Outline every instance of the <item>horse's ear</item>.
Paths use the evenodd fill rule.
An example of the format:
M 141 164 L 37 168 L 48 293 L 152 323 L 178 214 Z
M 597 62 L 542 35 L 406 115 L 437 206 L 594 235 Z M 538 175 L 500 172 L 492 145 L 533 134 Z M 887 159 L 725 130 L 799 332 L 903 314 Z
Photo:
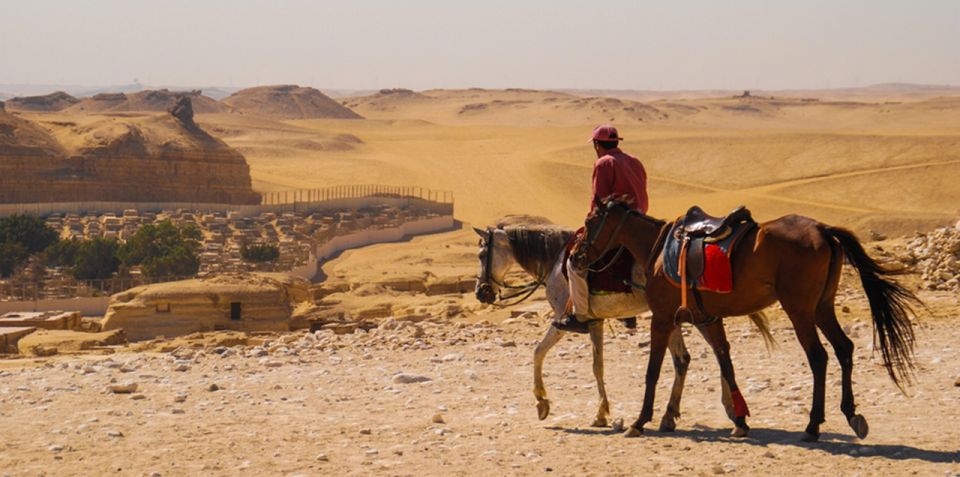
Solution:
M 474 227 L 472 227 L 476 234 L 480 237 L 486 239 L 488 234 L 488 231 Z

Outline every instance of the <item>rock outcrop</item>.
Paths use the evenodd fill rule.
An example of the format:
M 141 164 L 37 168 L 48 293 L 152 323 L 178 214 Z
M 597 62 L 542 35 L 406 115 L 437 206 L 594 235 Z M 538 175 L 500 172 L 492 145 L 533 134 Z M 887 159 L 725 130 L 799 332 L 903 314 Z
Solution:
M 341 119 L 363 119 L 360 115 L 346 107 L 314 88 L 291 85 L 277 85 L 250 88 L 239 91 L 224 99 L 223 103 L 232 108 L 234 112 L 286 119 L 320 119 L 324 118 Z
M 7 108 L 11 111 L 40 112 L 49 112 L 60 111 L 69 107 L 79 102 L 80 100 L 62 91 L 58 91 L 47 95 L 20 97 L 13 98 L 7 101 Z
M 111 112 L 160 112 L 167 111 L 174 107 L 179 99 L 183 97 L 189 97 L 196 113 L 201 114 L 228 112 L 229 108 L 218 101 L 203 95 L 201 90 L 183 91 L 171 91 L 166 89 L 147 90 L 129 94 L 119 93 L 106 93 L 83 99 L 65 111 L 70 112 L 96 113 Z
M 124 329 L 128 339 L 132 341 L 152 339 L 158 336 L 169 337 L 204 331 L 225 330 L 248 331 L 290 331 L 291 316 L 297 305 L 309 299 L 309 283 L 302 278 L 280 273 L 222 274 L 211 278 L 163 283 L 138 287 L 114 295 L 102 324 L 102 330 Z
M 241 154 L 205 132 L 193 123 L 191 114 L 186 122 L 181 110 L 181 118 L 168 113 L 114 117 L 80 115 L 75 122 L 32 122 L 8 113 L 0 112 L 0 203 L 65 202 L 82 201 L 177 202 L 241 204 L 259 204 L 260 196 L 252 190 L 249 167 Z
M 913 267 L 921 276 L 924 288 L 932 290 L 945 290 L 960 291 L 960 221 L 953 227 L 945 227 L 939 228 L 929 233 L 918 233 L 906 243 L 906 250 L 900 255 L 899 262 L 887 268 L 894 268 Z

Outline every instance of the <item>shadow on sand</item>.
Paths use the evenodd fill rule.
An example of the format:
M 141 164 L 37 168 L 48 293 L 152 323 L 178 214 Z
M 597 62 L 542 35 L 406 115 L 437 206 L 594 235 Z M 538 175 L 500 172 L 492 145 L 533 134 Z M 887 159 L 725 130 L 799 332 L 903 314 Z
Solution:
M 860 441 L 851 435 L 831 433 L 822 433 L 819 443 L 808 443 L 800 441 L 801 433 L 767 428 L 751 428 L 749 438 L 734 438 L 729 435 L 730 429 L 717 429 L 697 424 L 691 429 L 667 433 L 648 430 L 638 440 L 647 438 L 670 437 L 690 440 L 696 442 L 718 442 L 765 447 L 771 444 L 777 444 L 817 450 L 836 455 L 856 457 L 881 457 L 892 460 L 901 460 L 916 459 L 932 463 L 960 463 L 960 451 L 944 451 L 928 450 L 905 445 L 871 444 Z M 545 429 L 576 435 L 598 435 L 615 436 L 619 434 L 608 428 L 568 428 L 557 426 L 549 426 Z

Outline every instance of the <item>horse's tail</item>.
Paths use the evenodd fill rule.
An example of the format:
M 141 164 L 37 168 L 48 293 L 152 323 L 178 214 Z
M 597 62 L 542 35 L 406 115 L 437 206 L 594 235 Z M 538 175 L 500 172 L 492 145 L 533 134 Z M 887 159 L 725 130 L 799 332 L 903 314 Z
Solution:
M 875 341 L 879 343 L 884 365 L 895 384 L 903 391 L 902 381 L 908 384 L 912 381 L 914 333 L 910 317 L 914 313 L 910 303 L 922 305 L 919 299 L 911 292 L 898 283 L 883 277 L 891 274 L 868 255 L 855 235 L 848 230 L 836 227 L 822 226 L 821 231 L 825 236 L 837 240 L 846 258 L 858 272 L 870 306 L 874 323 Z
M 763 339 L 768 352 L 771 352 L 776 346 L 776 342 L 774 339 L 770 330 L 767 317 L 763 311 L 758 311 L 749 315 L 749 317 L 760 333 Z

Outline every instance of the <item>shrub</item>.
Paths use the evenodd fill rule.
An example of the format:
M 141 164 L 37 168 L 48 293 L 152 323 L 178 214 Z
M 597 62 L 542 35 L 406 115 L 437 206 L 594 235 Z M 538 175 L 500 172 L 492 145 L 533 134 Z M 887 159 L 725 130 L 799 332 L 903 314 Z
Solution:
M 271 262 L 277 260 L 280 254 L 278 246 L 273 244 L 253 244 L 249 246 L 243 245 L 240 250 L 243 260 L 249 262 Z

